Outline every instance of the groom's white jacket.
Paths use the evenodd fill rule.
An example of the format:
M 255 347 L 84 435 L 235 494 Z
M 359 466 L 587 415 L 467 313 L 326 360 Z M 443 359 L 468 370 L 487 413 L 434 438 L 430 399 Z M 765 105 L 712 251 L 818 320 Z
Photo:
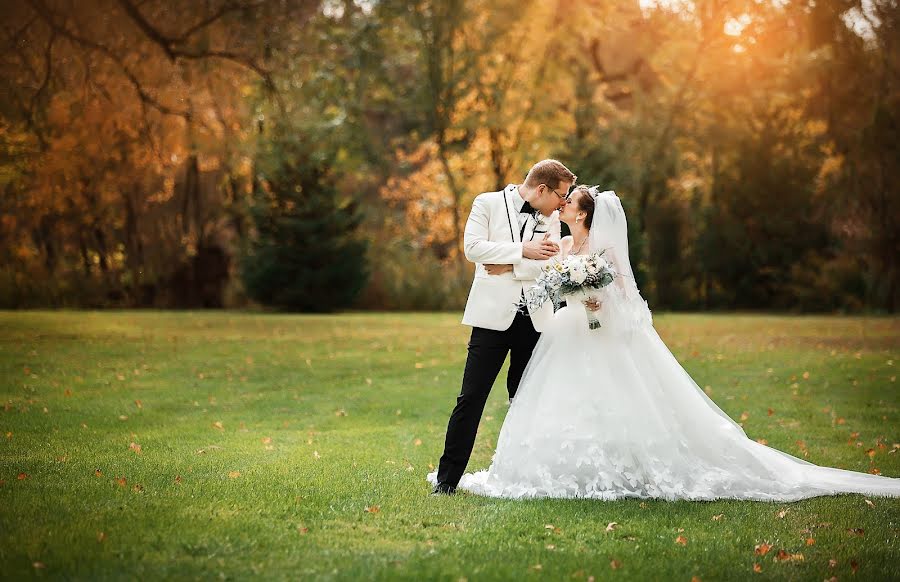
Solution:
M 525 258 L 522 254 L 522 232 L 518 219 L 521 200 L 514 185 L 510 184 L 503 191 L 483 193 L 476 197 L 465 228 L 464 239 L 464 253 L 469 261 L 477 263 L 462 322 L 466 325 L 494 330 L 505 330 L 509 328 L 515 316 L 517 304 L 524 290 L 533 285 L 542 268 L 548 262 Z M 549 217 L 542 217 L 538 223 L 530 217 L 524 231 L 525 240 L 541 240 L 549 231 L 551 240 L 560 243 L 560 223 L 557 210 Z M 539 333 L 545 329 L 553 314 L 552 305 L 548 302 L 530 313 L 533 326 Z M 489 275 L 483 264 L 513 264 L 513 271 L 497 275 Z

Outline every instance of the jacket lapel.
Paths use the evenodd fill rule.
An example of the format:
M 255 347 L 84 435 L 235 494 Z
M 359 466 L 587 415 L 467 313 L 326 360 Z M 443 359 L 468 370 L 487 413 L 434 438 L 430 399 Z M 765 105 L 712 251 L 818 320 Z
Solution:
M 509 231 L 513 242 L 521 242 L 521 238 L 519 232 L 519 227 L 517 213 L 512 197 L 514 185 L 511 185 L 503 190 L 503 197 L 507 218 L 509 225 Z

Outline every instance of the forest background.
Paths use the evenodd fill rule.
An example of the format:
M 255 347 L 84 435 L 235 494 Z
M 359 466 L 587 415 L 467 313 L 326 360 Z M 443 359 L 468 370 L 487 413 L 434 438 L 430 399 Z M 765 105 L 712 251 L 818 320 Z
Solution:
M 473 269 L 461 253 L 462 231 L 474 196 L 522 180 L 530 165 L 547 156 L 562 160 L 585 182 L 617 191 L 628 211 L 632 258 L 643 293 L 654 309 L 738 309 L 897 312 L 900 294 L 900 10 L 893 0 L 711 0 L 703 1 L 479 0 L 202 0 L 3 0 L 0 112 L 0 307 L 242 307 L 256 303 L 305 312 L 340 309 L 457 310 L 464 304 Z

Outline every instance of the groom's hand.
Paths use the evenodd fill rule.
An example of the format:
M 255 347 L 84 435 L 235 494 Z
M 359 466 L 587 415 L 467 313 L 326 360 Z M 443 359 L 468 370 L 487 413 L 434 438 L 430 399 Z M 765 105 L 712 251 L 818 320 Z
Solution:
M 536 241 L 529 241 L 523 243 L 522 253 L 523 257 L 536 260 L 545 260 L 556 255 L 559 251 L 559 244 L 549 240 L 549 232 L 542 240 Z
M 499 275 L 504 273 L 513 271 L 513 266 L 509 264 L 486 264 L 484 265 L 486 272 L 490 275 Z

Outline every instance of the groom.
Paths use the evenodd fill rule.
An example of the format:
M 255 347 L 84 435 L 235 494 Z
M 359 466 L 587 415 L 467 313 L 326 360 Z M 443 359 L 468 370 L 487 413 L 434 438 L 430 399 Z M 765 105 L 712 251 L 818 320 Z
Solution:
M 441 458 L 433 494 L 453 494 L 465 470 L 474 445 L 477 430 L 489 393 L 506 357 L 510 353 L 507 388 L 511 402 L 540 333 L 553 315 L 552 306 L 548 303 L 533 311 L 515 307 L 525 290 L 533 284 L 547 260 L 559 252 L 560 224 L 557 210 L 565 206 L 569 189 L 577 177 L 559 161 L 547 159 L 534 164 L 521 185 L 510 184 L 502 191 L 483 193 L 476 197 L 465 228 L 464 247 L 466 259 L 476 264 L 474 279 L 468 298 L 462 323 L 473 327 L 469 344 L 461 390 L 448 424 L 444 452 Z

